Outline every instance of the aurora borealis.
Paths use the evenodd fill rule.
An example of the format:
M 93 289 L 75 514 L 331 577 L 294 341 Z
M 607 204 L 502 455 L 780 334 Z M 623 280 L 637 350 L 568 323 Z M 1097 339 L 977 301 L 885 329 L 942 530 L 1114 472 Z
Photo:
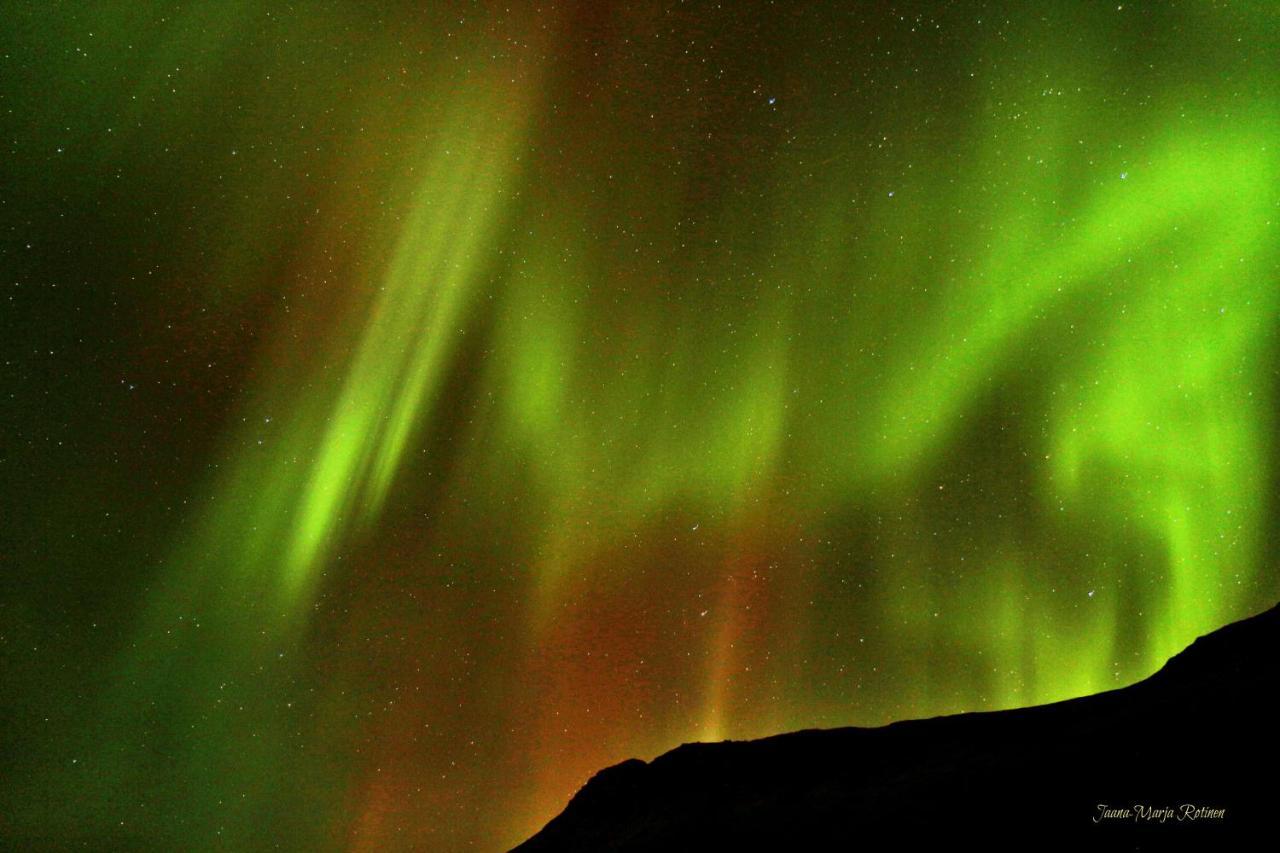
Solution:
M 5 285 L 0 653 L 4 684 L 0 836 L 20 846 L 133 849 L 500 850 L 534 833 L 599 767 L 684 743 L 1031 704 L 1112 689 L 1146 676 L 1196 636 L 1276 602 L 1280 294 L 1280 8 L 1268 2 L 819 3 L 139 2 L 6 5 L 0 32 L 0 249 Z

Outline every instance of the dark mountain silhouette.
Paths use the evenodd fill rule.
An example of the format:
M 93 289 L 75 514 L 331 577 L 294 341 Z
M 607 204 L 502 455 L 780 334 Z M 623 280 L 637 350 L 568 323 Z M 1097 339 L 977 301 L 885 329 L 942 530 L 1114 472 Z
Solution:
M 886 842 L 942 838 L 1010 849 L 1249 849 L 1273 836 L 1276 789 L 1276 653 L 1280 648 L 1280 606 L 1198 639 L 1149 678 L 1126 688 L 1043 706 L 900 722 L 883 727 L 800 731 L 754 741 L 686 744 L 647 763 L 632 759 L 599 772 L 542 831 L 515 849 L 521 853 L 561 851 L 810 850 L 882 849 Z M 1131 817 L 1103 816 L 1102 806 L 1131 813 Z

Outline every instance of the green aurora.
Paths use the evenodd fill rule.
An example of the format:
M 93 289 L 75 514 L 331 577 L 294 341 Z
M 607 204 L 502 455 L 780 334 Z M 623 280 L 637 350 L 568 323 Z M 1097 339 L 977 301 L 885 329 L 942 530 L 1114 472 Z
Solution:
M 4 680 L 0 838 L 24 846 L 130 849 L 498 850 L 531 835 L 601 766 L 682 743 L 1047 702 L 1123 686 L 1149 674 L 1193 638 L 1276 600 L 1280 163 L 1280 8 L 1270 2 L 779 4 L 170 3 L 152 1 L 82 6 L 11 3 L 0 31 L 0 249 L 6 284 L 1 655 Z

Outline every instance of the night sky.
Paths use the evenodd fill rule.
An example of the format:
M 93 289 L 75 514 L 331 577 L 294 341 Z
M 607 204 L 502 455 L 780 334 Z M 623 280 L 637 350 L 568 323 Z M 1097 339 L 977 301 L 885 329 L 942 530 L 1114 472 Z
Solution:
M 1280 9 L 1272 2 L 645 3 L 173 2 L 5 3 L 0 26 L 0 349 L 0 841 L 109 849 L 500 850 L 538 830 L 599 767 L 680 744 L 1045 702 L 1119 687 L 1146 676 L 1197 635 L 1275 603 L 1278 592 L 1280 321 Z

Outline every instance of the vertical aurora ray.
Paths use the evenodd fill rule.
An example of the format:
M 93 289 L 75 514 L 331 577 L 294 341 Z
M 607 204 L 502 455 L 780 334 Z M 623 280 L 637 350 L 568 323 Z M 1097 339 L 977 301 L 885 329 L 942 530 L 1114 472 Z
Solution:
M 0 791 L 17 840 L 159 849 L 250 848 L 273 834 L 306 849 L 501 849 L 540 827 L 599 766 L 687 741 L 1029 704 L 1109 689 L 1145 676 L 1193 637 L 1275 599 L 1276 409 L 1280 32 L 1269 4 L 969 4 L 698 8 L 584 2 L 557 10 L 303 2 L 295 7 L 157 2 L 83 13 L 16 14 L 6 34 L 4 256 L 12 283 L 14 447 L 3 455 L 14 576 L 2 634 L 18 765 Z
M 445 128 L 429 158 L 423 182 L 333 409 L 324 418 L 323 436 L 298 507 L 284 567 L 289 587 L 302 584 L 322 559 L 346 516 L 356 515 L 373 521 L 397 472 L 408 441 L 429 415 L 458 334 L 467 326 L 469 309 L 481 284 L 483 248 L 491 240 L 504 197 L 511 192 L 510 179 L 530 96 L 518 93 L 506 100 L 486 92 L 479 101 L 453 106 L 458 114 L 445 119 Z M 501 94 L 500 81 L 487 83 Z M 487 84 L 478 81 L 476 88 L 483 92 Z

